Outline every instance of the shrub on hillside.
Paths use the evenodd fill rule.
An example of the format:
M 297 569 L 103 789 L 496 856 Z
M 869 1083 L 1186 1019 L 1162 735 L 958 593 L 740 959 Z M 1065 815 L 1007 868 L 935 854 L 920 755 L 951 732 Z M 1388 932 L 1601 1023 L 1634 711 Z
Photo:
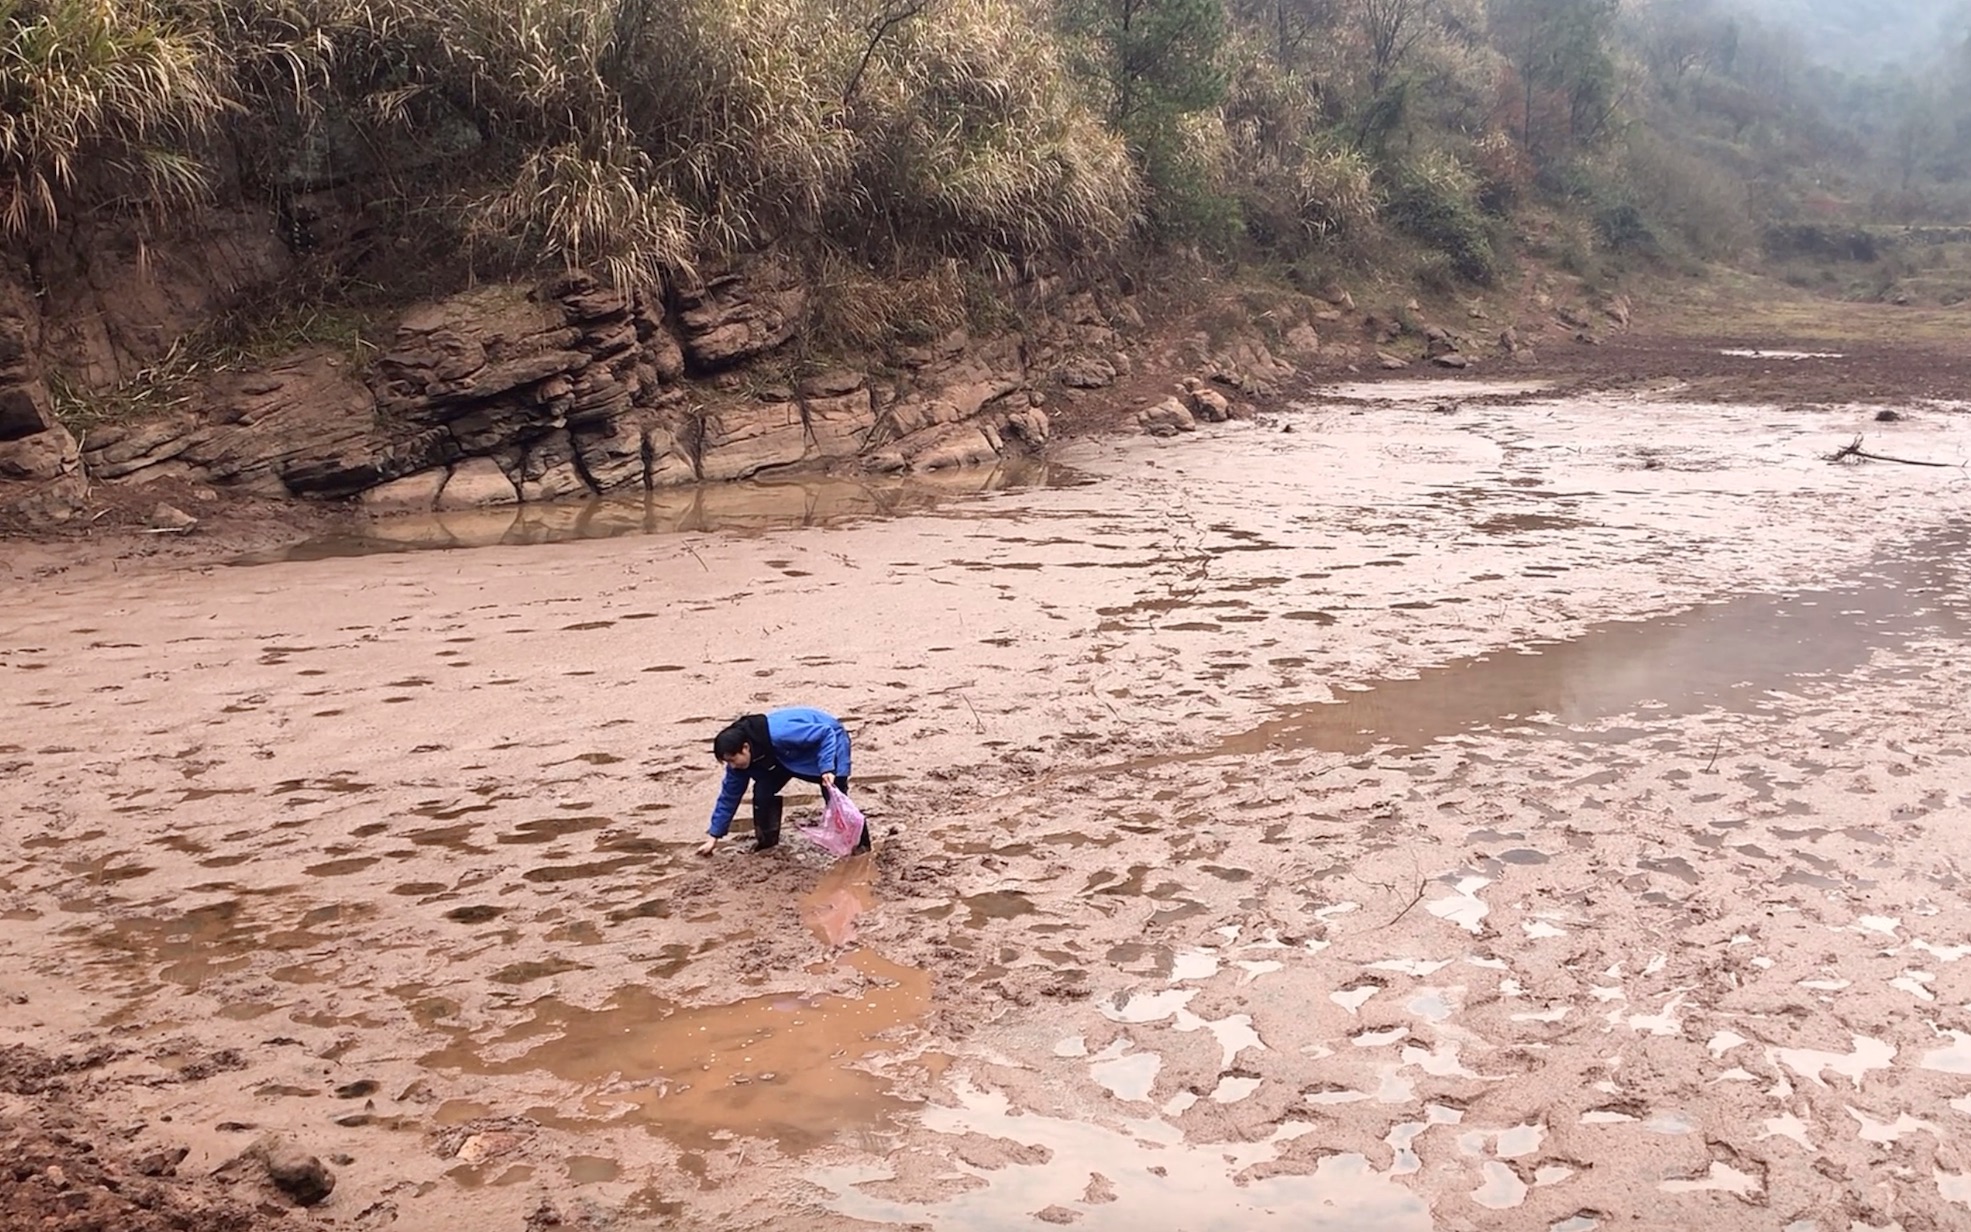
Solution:
M 1005 272 L 1041 256 L 1104 253 L 1124 241 L 1142 214 L 1142 187 L 1126 146 L 1070 72 L 1052 28 L 1023 0 L 943 0 L 918 8 L 854 0 L 224 0 L 214 11 L 254 108 L 294 115 L 293 132 L 311 131 L 320 115 L 366 130 L 364 142 L 418 151 L 392 185 L 431 218 L 465 217 L 474 251 L 519 268 L 555 263 L 604 269 L 619 281 L 658 283 L 766 246 L 839 274 L 845 261 L 917 288 L 908 296 L 816 296 L 818 305 L 896 305 L 895 330 L 853 313 L 841 332 L 858 338 L 946 319 L 945 309 L 923 310 L 924 295 L 950 281 L 923 273 L 951 256 Z M 293 131 L 270 141 L 272 158 L 292 158 Z
M 1674 237 L 1681 248 L 1705 259 L 1729 258 L 1748 249 L 1754 240 L 1751 213 L 1745 184 L 1722 166 L 1678 148 L 1643 130 L 1636 130 L 1618 147 L 1615 173 L 1621 200 L 1600 202 L 1596 218 L 1613 217 L 1626 208 L 1652 237 L 1664 232 Z M 1626 236 L 1638 233 L 1634 225 L 1617 231 Z
M 1434 153 L 1396 169 L 1388 197 L 1387 216 L 1398 227 L 1449 258 L 1456 275 L 1474 283 L 1490 284 L 1498 273 L 1498 258 L 1492 243 L 1489 225 L 1478 203 L 1478 178 L 1446 154 Z
M 1083 253 L 1110 249 L 1126 236 L 1141 208 L 1137 177 L 1122 139 L 1105 126 L 1077 91 L 1055 40 L 1010 0 L 947 0 L 936 22 L 913 22 L 877 48 L 878 55 L 848 115 L 856 138 L 853 166 L 857 196 L 864 207 L 889 216 L 891 237 L 943 251 L 979 255 L 1001 262 L 1049 251 Z

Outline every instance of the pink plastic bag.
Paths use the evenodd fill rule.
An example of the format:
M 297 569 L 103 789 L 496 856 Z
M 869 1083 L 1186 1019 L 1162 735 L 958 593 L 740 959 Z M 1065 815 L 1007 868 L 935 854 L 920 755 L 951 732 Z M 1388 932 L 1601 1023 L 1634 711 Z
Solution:
M 800 833 L 837 859 L 849 855 L 859 843 L 866 823 L 863 815 L 848 797 L 841 791 L 823 787 L 825 802 L 820 823 L 811 827 L 799 827 Z

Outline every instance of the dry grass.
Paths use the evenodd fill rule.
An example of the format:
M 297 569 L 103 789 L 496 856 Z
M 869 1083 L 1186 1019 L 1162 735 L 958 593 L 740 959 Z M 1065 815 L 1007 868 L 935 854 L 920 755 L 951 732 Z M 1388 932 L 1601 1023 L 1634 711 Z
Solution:
M 1639 303 L 1666 305 L 1643 321 L 1650 333 L 1683 338 L 1757 340 L 1764 346 L 1822 343 L 1867 343 L 1960 346 L 1964 335 L 1964 308 L 1852 302 L 1807 292 L 1766 276 L 1714 265 L 1699 279 L 1672 279 L 1662 276 L 1634 275 L 1632 293 Z
M 202 167 L 184 151 L 229 103 L 224 65 L 200 32 L 175 27 L 144 0 L 0 0 L 0 229 L 14 237 L 58 225 L 70 200 L 93 191 L 126 194 L 162 210 L 198 198 L 206 188 Z
M 229 0 L 221 25 L 243 79 L 303 115 L 336 110 L 415 145 L 423 132 L 468 122 L 488 143 L 421 187 L 434 200 L 465 204 L 476 251 L 515 261 L 598 267 L 620 281 L 673 280 L 763 246 L 852 249 L 874 264 L 920 266 L 925 255 L 957 256 L 1007 270 L 1043 253 L 1107 251 L 1127 236 L 1137 216 L 1137 183 L 1123 145 L 1085 104 L 1048 32 L 1023 0 L 942 0 L 872 38 L 868 0 Z

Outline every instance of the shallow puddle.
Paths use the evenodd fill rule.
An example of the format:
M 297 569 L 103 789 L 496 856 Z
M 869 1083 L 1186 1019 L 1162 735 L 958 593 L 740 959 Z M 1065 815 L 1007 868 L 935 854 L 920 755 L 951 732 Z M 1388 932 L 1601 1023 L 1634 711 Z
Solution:
M 1022 488 L 1079 486 L 1091 481 L 1075 469 L 1043 460 L 1013 459 L 991 468 L 963 468 L 916 475 L 856 479 L 818 476 L 660 489 L 575 501 L 408 515 L 370 520 L 358 533 L 329 536 L 236 559 L 232 564 L 251 565 L 421 550 L 547 543 L 639 535 L 690 533 L 740 533 L 842 525 L 862 519 L 928 512 L 950 502 Z
M 1769 693 L 1797 680 L 1835 676 L 1854 670 L 1876 651 L 1904 646 L 1921 637 L 1971 638 L 1970 526 L 1960 522 L 1879 554 L 1852 586 L 1788 593 L 1743 595 L 1651 620 L 1599 624 L 1577 639 L 1469 658 L 1425 669 L 1415 678 L 1381 681 L 1330 702 L 1294 706 L 1192 758 L 1253 755 L 1271 749 L 1313 749 L 1352 755 L 1379 748 L 1418 749 L 1462 732 L 1500 732 L 1597 740 L 1585 727 L 1637 711 L 1651 719 L 1680 718 L 1717 706 L 1734 713 L 1759 709 Z M 1609 736 L 1619 740 L 1648 733 L 1627 727 Z
M 874 866 L 872 856 L 867 853 L 848 857 L 831 866 L 802 900 L 800 914 L 803 921 L 818 938 L 830 945 L 840 947 L 852 943 L 856 936 L 856 920 L 874 906 Z
M 862 951 L 840 960 L 869 981 L 860 997 L 774 995 L 718 1006 L 683 1008 L 640 987 L 623 987 L 602 1009 L 586 1010 L 547 996 L 533 1003 L 529 1021 L 485 1040 L 438 1023 L 454 1041 L 421 1059 L 427 1068 L 483 1076 L 545 1072 L 583 1088 L 565 1122 L 570 1129 L 593 1128 L 595 1123 L 642 1125 L 679 1145 L 709 1150 L 736 1134 L 773 1140 L 783 1151 L 800 1152 L 892 1117 L 907 1107 L 877 1075 L 855 1067 L 859 1061 L 895 1048 L 876 1037 L 916 1022 L 929 1006 L 930 976 Z

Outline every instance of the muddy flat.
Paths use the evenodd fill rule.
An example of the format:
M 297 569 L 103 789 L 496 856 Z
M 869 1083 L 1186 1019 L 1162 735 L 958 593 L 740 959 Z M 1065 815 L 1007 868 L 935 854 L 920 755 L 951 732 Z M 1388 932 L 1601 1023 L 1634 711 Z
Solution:
M 339 1174 L 330 1199 L 283 1226 L 700 1228 L 1533 1229 L 1956 1227 L 1971 1221 L 1971 759 L 1971 412 L 1935 401 L 1878 424 L 1875 406 L 1727 405 L 1648 396 L 1390 383 L 1316 391 L 1297 409 L 1171 441 L 1080 442 L 1046 474 L 731 494 L 739 512 L 638 504 L 515 523 L 399 523 L 262 562 L 127 575 L 96 569 L 14 586 L 0 606 L 0 1038 L 70 1062 L 69 1094 L 133 1151 L 189 1147 L 180 1175 L 208 1173 L 266 1131 L 289 1132 Z M 835 866 L 796 837 L 774 852 L 694 855 L 718 781 L 708 738 L 735 713 L 798 702 L 844 716 L 877 853 Z M 1864 432 L 1873 451 L 1946 466 L 1825 460 Z

